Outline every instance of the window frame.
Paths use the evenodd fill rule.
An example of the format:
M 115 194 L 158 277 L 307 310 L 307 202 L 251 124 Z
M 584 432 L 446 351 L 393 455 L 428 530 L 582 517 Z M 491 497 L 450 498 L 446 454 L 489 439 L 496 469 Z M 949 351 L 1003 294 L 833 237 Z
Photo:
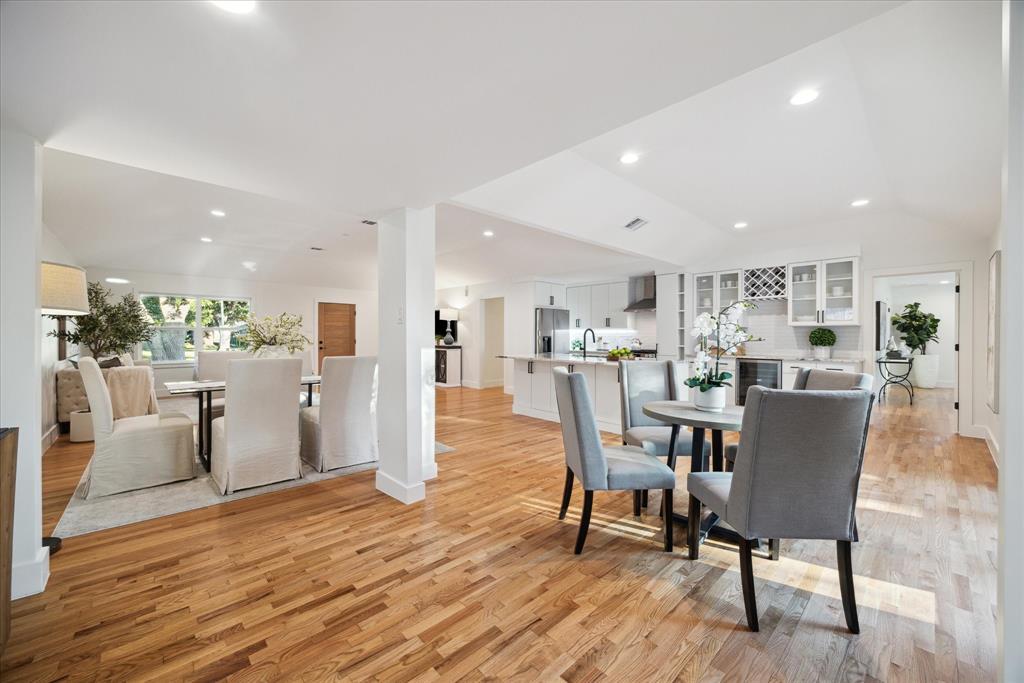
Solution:
M 253 297 L 242 296 L 195 294 L 186 294 L 171 292 L 165 292 L 143 291 L 136 294 L 141 305 L 143 298 L 150 297 L 179 298 L 193 301 L 195 315 L 193 324 L 190 328 L 193 334 L 193 354 L 197 353 L 202 350 L 206 351 L 202 347 L 205 331 L 236 331 L 245 325 L 225 326 L 213 326 L 209 327 L 202 325 L 202 300 L 246 302 L 251 316 L 253 311 Z M 154 367 L 194 366 L 197 358 L 190 359 L 150 361 Z M 137 346 L 136 358 L 142 358 L 142 343 Z M 150 325 L 151 329 L 158 329 L 161 325 Z M 213 351 L 229 351 L 230 348 Z

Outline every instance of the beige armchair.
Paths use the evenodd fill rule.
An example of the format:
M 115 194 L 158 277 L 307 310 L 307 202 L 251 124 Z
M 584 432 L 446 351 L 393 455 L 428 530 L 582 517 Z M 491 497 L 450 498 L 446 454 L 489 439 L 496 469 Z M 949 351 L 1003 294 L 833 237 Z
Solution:
M 109 389 L 98 365 L 92 358 L 82 358 L 79 367 L 91 410 L 95 442 L 93 455 L 89 465 L 84 495 L 88 499 L 193 478 L 195 451 L 192 421 L 186 415 L 173 412 L 115 419 Z

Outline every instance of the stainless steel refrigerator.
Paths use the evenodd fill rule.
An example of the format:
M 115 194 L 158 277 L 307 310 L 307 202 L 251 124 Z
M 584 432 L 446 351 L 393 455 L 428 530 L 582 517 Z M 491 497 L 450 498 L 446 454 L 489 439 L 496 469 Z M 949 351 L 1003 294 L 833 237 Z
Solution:
M 535 308 L 535 353 L 569 353 L 571 348 L 569 318 L 569 313 L 568 309 L 548 308 Z

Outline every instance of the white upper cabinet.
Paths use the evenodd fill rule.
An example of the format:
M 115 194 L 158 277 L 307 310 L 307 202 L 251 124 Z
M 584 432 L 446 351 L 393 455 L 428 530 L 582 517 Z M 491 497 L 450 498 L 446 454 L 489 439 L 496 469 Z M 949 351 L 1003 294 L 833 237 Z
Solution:
M 855 257 L 789 264 L 787 268 L 788 288 L 788 323 L 793 326 L 816 326 L 820 325 L 847 326 L 859 325 L 858 305 L 859 301 L 859 259 Z
M 535 291 L 535 306 L 543 307 L 566 308 L 566 286 L 547 282 L 538 281 L 534 283 Z
M 628 298 L 628 282 L 621 282 L 609 284 L 609 303 L 606 317 L 609 323 L 607 326 L 613 328 L 624 328 L 627 324 L 626 314 L 624 310 L 629 303 Z
M 591 322 L 590 327 L 597 328 L 609 327 L 610 286 L 608 283 L 590 286 L 591 294 Z
M 732 270 L 713 273 L 698 274 L 694 276 L 694 317 L 703 313 L 716 314 L 724 308 L 742 299 L 742 270 Z
M 570 326 L 574 328 L 585 329 L 591 326 L 591 288 L 588 286 L 575 286 L 566 288 L 566 295 L 567 307 L 570 312 Z

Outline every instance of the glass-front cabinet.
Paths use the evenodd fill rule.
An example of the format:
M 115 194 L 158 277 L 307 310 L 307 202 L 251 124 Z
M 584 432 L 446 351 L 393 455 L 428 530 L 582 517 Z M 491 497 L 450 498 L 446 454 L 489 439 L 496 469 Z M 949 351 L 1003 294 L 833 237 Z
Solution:
M 704 313 L 713 314 L 717 312 L 716 303 L 716 278 L 714 273 L 707 274 L 699 274 L 694 277 L 694 318 Z
M 791 326 L 809 326 L 828 325 L 839 326 L 858 325 L 858 274 L 859 270 L 857 257 L 788 264 L 788 321 Z

